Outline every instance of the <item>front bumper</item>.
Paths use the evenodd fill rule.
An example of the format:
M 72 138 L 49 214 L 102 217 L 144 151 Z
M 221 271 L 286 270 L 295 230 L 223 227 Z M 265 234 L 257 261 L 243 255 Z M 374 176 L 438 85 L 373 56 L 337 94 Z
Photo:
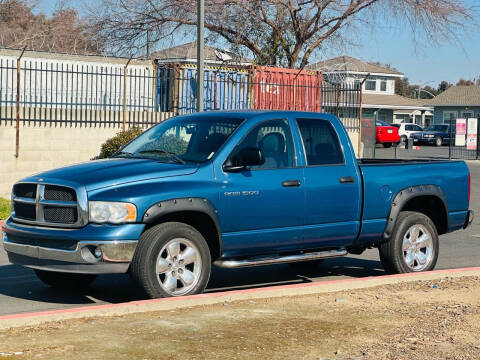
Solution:
M 435 144 L 435 138 L 413 138 L 413 143 L 416 144 Z
M 10 262 L 16 264 L 38 269 L 63 272 L 96 274 L 119 273 L 126 273 L 134 254 L 138 240 L 144 228 L 144 224 L 134 224 L 111 226 L 88 225 L 84 228 L 71 230 L 33 227 L 15 223 L 10 219 L 2 225 L 3 245 Z

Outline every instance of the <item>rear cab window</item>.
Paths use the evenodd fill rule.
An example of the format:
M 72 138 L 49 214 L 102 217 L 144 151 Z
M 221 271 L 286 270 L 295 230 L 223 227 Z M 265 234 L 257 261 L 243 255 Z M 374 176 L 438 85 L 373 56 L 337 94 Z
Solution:
M 330 122 L 326 120 L 302 118 L 296 119 L 301 136 L 307 162 L 307 166 L 330 165 L 342 165 L 345 163 L 343 151 L 337 134 L 334 128 Z

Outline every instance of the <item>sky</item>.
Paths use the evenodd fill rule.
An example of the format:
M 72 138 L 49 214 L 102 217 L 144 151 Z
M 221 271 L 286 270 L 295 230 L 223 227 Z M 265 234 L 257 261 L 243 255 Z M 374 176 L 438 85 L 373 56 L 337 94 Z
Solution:
M 342 55 L 347 55 L 367 61 L 389 64 L 404 74 L 414 84 L 429 85 L 435 88 L 443 79 L 454 84 L 461 78 L 468 79 L 480 79 L 480 0 L 465 0 L 467 5 L 475 7 L 474 9 L 477 25 L 471 28 L 469 34 L 461 34 L 460 41 L 436 44 L 427 43 L 414 43 L 408 27 L 402 27 L 397 25 L 391 26 L 389 19 L 378 20 L 372 30 L 367 30 L 358 37 L 358 45 L 347 49 L 329 52 L 315 60 L 322 60 L 327 57 Z M 53 11 L 57 2 L 53 0 L 39 0 L 36 12 L 43 12 L 48 15 Z M 94 0 L 68 0 L 67 5 L 81 9 L 83 3 L 90 3 Z

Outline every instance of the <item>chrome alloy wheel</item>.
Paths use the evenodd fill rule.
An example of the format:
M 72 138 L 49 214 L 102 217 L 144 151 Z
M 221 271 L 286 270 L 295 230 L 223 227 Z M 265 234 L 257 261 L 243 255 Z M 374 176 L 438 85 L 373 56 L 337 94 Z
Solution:
M 184 238 L 176 238 L 167 242 L 161 250 L 156 261 L 156 272 L 160 286 L 171 296 L 179 296 L 189 292 L 199 282 L 202 266 L 202 262 L 199 251 L 195 245 L 189 240 Z
M 415 272 L 422 271 L 429 266 L 433 258 L 433 243 L 431 234 L 426 228 L 426 227 L 420 224 L 415 224 L 408 229 L 404 236 L 402 245 L 403 257 L 405 263 L 410 270 Z

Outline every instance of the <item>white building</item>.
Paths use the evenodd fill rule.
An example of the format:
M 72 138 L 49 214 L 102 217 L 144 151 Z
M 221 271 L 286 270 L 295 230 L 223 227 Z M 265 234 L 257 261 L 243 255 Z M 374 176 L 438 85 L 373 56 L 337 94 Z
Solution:
M 324 80 L 335 84 L 340 83 L 356 84 L 359 86 L 363 81 L 362 92 L 363 90 L 362 117 L 367 118 L 372 117 L 376 119 L 390 123 L 413 122 L 423 126 L 427 126 L 432 122 L 433 116 L 433 108 L 424 105 L 424 101 L 408 98 L 395 94 L 395 78 L 404 78 L 404 74 L 393 69 L 366 62 L 347 56 L 342 56 L 309 65 L 309 69 L 319 70 L 323 72 Z

